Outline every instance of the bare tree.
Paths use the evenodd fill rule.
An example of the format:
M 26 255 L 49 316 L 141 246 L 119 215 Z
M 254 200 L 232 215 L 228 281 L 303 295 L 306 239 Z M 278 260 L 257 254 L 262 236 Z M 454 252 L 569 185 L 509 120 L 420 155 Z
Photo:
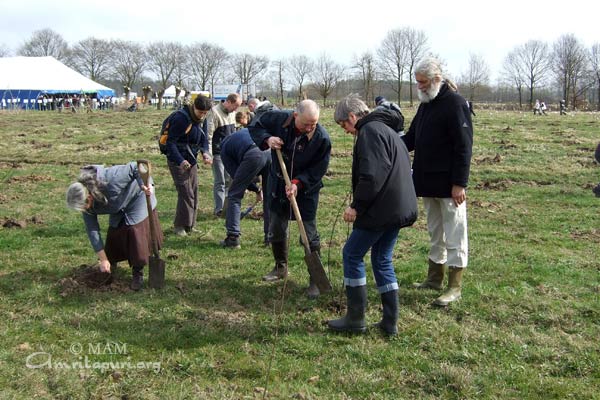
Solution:
M 0 57 L 9 57 L 11 54 L 11 52 L 9 48 L 6 44 L 2 43 L 0 43 Z
M 550 64 L 549 52 L 547 44 L 538 40 L 531 40 L 520 46 L 516 50 L 517 59 L 521 69 L 525 75 L 525 81 L 529 91 L 529 102 L 531 108 L 533 106 L 534 96 L 534 92 L 538 85 L 540 85 L 549 69 Z
M 115 77 L 121 82 L 125 90 L 125 95 L 128 100 L 129 90 L 125 89 L 133 87 L 141 78 L 147 66 L 147 58 L 143 48 L 141 45 L 131 41 L 116 40 L 112 42 L 113 52 L 113 56 L 112 63 Z
M 285 75 L 287 68 L 287 62 L 283 59 L 279 59 L 281 60 L 274 61 L 273 64 L 274 65 L 277 79 L 277 91 L 280 98 L 280 105 L 285 106 L 284 90 L 285 80 Z
M 413 85 L 409 83 L 412 81 L 413 71 L 417 64 L 428 51 L 427 38 L 423 31 L 418 31 L 412 28 L 408 27 L 403 29 L 407 54 L 407 61 L 409 88 L 409 96 L 411 108 L 413 105 Z
M 323 99 L 323 106 L 326 106 L 326 101 L 339 81 L 343 77 L 344 71 L 344 67 L 334 62 L 327 54 L 323 53 L 317 60 L 315 66 L 313 81 L 320 95 Z
M 112 65 L 112 47 L 110 42 L 100 39 L 90 37 L 77 43 L 73 48 L 71 58 L 71 62 L 74 68 L 81 73 L 86 75 L 92 80 L 97 81 L 107 79 Z
M 32 57 L 38 57 L 51 56 L 62 62 L 68 61 L 69 53 L 69 48 L 67 43 L 60 34 L 48 28 L 45 28 L 34 32 L 29 40 L 24 43 L 17 51 L 18 55 Z
M 510 83 L 510 85 L 514 86 L 518 93 L 519 101 L 519 107 L 522 108 L 523 104 L 523 90 L 526 84 L 525 81 L 525 74 L 523 70 L 523 66 L 520 62 L 518 51 L 518 49 L 514 49 L 507 55 L 503 63 L 503 75 L 504 79 Z
M 246 53 L 242 54 L 237 54 L 232 57 L 231 62 L 231 66 L 235 76 L 239 79 L 240 83 L 246 85 L 251 83 L 262 73 L 267 69 L 269 62 L 268 58 L 265 56 L 256 56 Z
M 357 70 L 362 83 L 363 91 L 363 97 L 368 104 L 372 104 L 374 96 L 375 67 L 375 60 L 373 54 L 370 52 L 366 52 L 361 55 L 355 58 L 353 68 Z
M 468 96 L 470 101 L 474 101 L 476 95 L 482 87 L 489 84 L 490 69 L 484 58 L 480 55 L 470 53 L 467 71 L 462 74 L 461 79 L 462 86 L 467 86 L 468 90 Z
M 217 76 L 219 70 L 223 68 L 228 55 L 224 48 L 207 42 L 198 42 L 191 45 L 189 49 L 189 61 L 194 80 L 198 85 L 201 90 L 208 90 L 210 86 L 214 86 Z
M 299 100 L 306 99 L 307 97 L 303 90 L 303 85 L 307 77 L 308 77 L 312 74 L 314 69 L 314 65 L 307 56 L 303 55 L 297 55 L 291 57 L 288 63 L 290 70 L 292 76 L 295 82 L 298 86 L 298 94 Z
M 408 63 L 408 47 L 404 33 L 402 29 L 397 29 L 388 32 L 382 42 L 380 47 L 377 51 L 379 61 L 381 65 L 381 70 L 385 78 L 394 81 L 395 85 L 394 90 L 397 96 L 397 100 L 400 105 L 401 94 L 405 70 Z
M 596 88 L 598 92 L 597 97 L 598 104 L 597 105 L 597 110 L 600 111 L 600 43 L 596 43 L 592 45 L 590 52 L 590 60 L 591 72 L 593 76 L 593 80 L 595 81 Z
M 189 58 L 189 49 L 185 46 L 182 45 L 180 62 L 176 66 L 175 71 L 174 69 L 172 80 L 176 87 L 175 90 L 175 97 L 178 98 L 182 90 L 189 91 L 188 83 L 190 82 L 191 75 L 188 66 L 190 65 Z
M 552 68 L 561 87 L 562 91 L 562 96 L 567 106 L 571 104 L 574 109 L 577 105 L 578 97 L 589 87 L 588 84 L 582 84 L 587 73 L 589 56 L 583 44 L 572 34 L 567 34 L 559 37 L 553 46 L 552 61 Z
M 185 63 L 184 52 L 183 46 L 180 43 L 159 41 L 152 43 L 147 47 L 146 51 L 148 58 L 148 70 L 154 73 L 157 79 L 159 86 L 157 91 L 158 99 L 158 109 L 162 109 L 162 100 L 166 89 L 171 83 L 175 71 L 179 65 Z

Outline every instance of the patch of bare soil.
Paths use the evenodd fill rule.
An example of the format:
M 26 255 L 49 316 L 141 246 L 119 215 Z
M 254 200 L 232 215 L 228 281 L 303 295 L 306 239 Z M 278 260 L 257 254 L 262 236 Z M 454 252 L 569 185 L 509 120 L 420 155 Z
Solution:
M 338 158 L 345 158 L 352 157 L 352 150 L 336 150 L 332 149 L 331 152 L 331 157 Z
M 11 177 L 8 181 L 8 183 L 16 183 L 37 182 L 44 182 L 53 181 L 57 180 L 54 177 L 46 175 L 22 175 L 18 176 L 15 176 Z
M 581 240 L 596 243 L 600 243 L 600 229 L 592 229 L 588 231 L 578 231 L 576 230 L 571 232 L 571 237 L 575 240 Z
M 92 290 L 101 291 L 121 292 L 121 293 L 130 291 L 129 286 L 129 282 L 119 280 L 114 278 L 113 274 L 100 271 L 97 264 L 88 265 L 83 264 L 73 270 L 70 276 L 62 279 L 58 283 L 61 297 L 66 297 L 73 294 L 84 294 Z
M 472 207 L 484 209 L 491 213 L 495 213 L 497 211 L 501 209 L 500 205 L 496 203 L 476 200 L 472 200 L 469 202 L 469 206 Z
M 494 182 L 488 181 L 487 181 L 480 183 L 475 186 L 476 189 L 485 190 L 493 190 L 504 191 L 508 189 L 512 184 L 513 182 L 509 180 L 502 180 Z
M 498 152 L 494 157 L 488 156 L 477 157 L 473 159 L 473 162 L 478 165 L 491 164 L 496 164 L 501 162 L 503 158 Z
M 21 228 L 21 229 L 26 227 L 28 223 L 36 225 L 43 224 L 44 222 L 41 217 L 34 216 L 23 220 L 19 220 L 12 218 L 5 217 L 2 222 L 2 226 L 5 228 Z

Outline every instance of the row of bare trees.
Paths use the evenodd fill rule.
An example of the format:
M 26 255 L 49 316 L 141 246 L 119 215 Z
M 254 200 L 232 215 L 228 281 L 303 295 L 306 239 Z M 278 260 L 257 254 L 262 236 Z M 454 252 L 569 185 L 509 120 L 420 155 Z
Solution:
M 515 47 L 505 58 L 503 69 L 505 79 L 510 82 L 519 94 L 519 104 L 522 104 L 524 91 L 528 92 L 528 104 L 533 104 L 536 89 L 545 85 L 552 85 L 557 88 L 560 95 L 567 105 L 576 108 L 586 101 L 588 92 L 595 87 L 597 91 L 597 99 L 600 99 L 600 43 L 594 44 L 589 50 L 572 34 L 566 34 L 559 37 L 552 45 L 536 40 L 531 40 L 520 46 Z
M 20 56 L 53 56 L 94 80 L 104 83 L 116 81 L 125 88 L 140 87 L 151 83 L 155 85 L 160 107 L 165 89 L 172 84 L 182 88 L 208 90 L 218 83 L 259 83 L 272 88 L 279 102 L 283 105 L 291 88 L 298 98 L 305 98 L 315 92 L 327 103 L 343 83 L 354 82 L 352 89 L 357 89 L 369 101 L 384 91 L 393 93 L 396 101 L 407 100 L 413 105 L 413 77 L 415 65 L 426 55 L 432 55 L 425 32 L 407 26 L 388 32 L 374 52 L 369 51 L 356 55 L 349 66 L 339 64 L 325 52 L 313 60 L 303 54 L 271 61 L 267 57 L 248 54 L 230 54 L 222 46 L 202 41 L 187 46 L 174 42 L 155 42 L 145 45 L 130 41 L 87 38 L 71 46 L 57 33 L 50 29 L 37 30 L 16 52 Z M 588 49 L 572 34 L 565 34 L 551 45 L 542 41 L 532 40 L 515 47 L 505 58 L 496 87 L 509 87 L 518 94 L 519 105 L 523 107 L 524 95 L 528 95 L 527 102 L 531 107 L 539 90 L 551 88 L 572 107 L 577 107 L 591 97 L 600 98 L 600 42 Z M 473 101 L 491 90 L 489 65 L 480 54 L 470 54 L 466 70 L 454 77 L 464 96 Z M 0 44 L 0 56 L 8 56 L 11 50 Z

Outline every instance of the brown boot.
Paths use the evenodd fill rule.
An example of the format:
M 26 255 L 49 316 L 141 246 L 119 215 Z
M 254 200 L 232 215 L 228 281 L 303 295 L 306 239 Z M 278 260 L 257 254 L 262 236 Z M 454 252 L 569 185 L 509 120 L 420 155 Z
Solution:
M 132 267 L 132 280 L 130 286 L 131 289 L 135 291 L 139 291 L 143 286 L 143 267 L 145 266 L 141 265 L 143 266 L 136 266 Z
M 454 267 L 449 267 L 449 274 L 448 287 L 444 293 L 435 300 L 433 304 L 439 306 L 446 306 L 450 303 L 460 299 L 461 295 L 462 281 L 462 276 L 464 268 Z
M 417 283 L 413 284 L 413 288 L 418 289 L 429 289 L 440 290 L 443 288 L 444 270 L 444 265 L 435 263 L 430 259 L 428 259 L 429 264 L 428 273 L 427 277 L 425 281 L 421 283 Z
M 271 272 L 261 278 L 265 281 L 271 282 L 283 279 L 287 277 L 288 271 L 287 263 L 288 255 L 288 251 L 287 242 L 283 241 L 281 242 L 272 242 L 271 245 L 275 261 L 275 266 Z

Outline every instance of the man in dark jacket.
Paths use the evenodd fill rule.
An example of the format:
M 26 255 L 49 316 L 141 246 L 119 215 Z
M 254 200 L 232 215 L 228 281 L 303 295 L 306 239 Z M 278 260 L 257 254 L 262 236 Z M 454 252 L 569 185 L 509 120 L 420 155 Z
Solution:
M 267 281 L 274 281 L 285 278 L 288 274 L 287 263 L 288 252 L 287 243 L 288 222 L 291 215 L 289 197 L 295 196 L 308 238 L 311 251 L 320 251 L 320 238 L 317 230 L 316 219 L 320 190 L 323 186 L 322 179 L 328 168 L 331 149 L 331 143 L 327 131 L 318 123 L 320 112 L 318 104 L 311 100 L 302 100 L 295 111 L 269 111 L 261 115 L 260 119 L 248 127 L 253 140 L 262 149 L 281 149 L 282 154 L 291 180 L 291 187 L 286 187 L 276 154 L 273 150 L 269 180 L 271 209 L 269 232 L 275 263 L 273 270 L 262 278 Z M 308 297 L 315 298 L 320 294 L 316 285 L 311 279 L 307 293 Z
M 193 229 L 196 222 L 198 202 L 198 182 L 197 157 L 200 152 L 205 164 L 210 165 L 212 161 L 208 147 L 208 136 L 200 125 L 212 106 L 211 100 L 204 96 L 198 95 L 192 105 L 185 106 L 181 109 L 173 113 L 169 121 L 168 134 L 166 141 L 166 151 L 168 166 L 178 194 L 174 223 L 174 233 L 180 236 L 185 236 Z
M 466 189 L 469 176 L 472 151 L 473 133 L 470 110 L 467 101 L 457 93 L 453 83 L 443 78 L 440 61 L 429 57 L 418 65 L 415 74 L 418 90 L 418 95 L 421 103 L 406 135 L 402 137 L 409 151 L 414 151 L 413 168 L 413 178 L 417 196 L 422 197 L 426 214 L 431 243 L 428 276 L 425 281 L 414 286 L 423 289 L 442 289 L 444 274 L 444 264 L 448 264 L 449 276 L 447 289 L 433 304 L 445 306 L 461 297 L 462 275 L 468 263 L 468 247 L 466 201 Z
M 226 224 L 227 236 L 221 243 L 222 247 L 233 248 L 241 248 L 240 241 L 241 230 L 240 226 L 241 212 L 241 203 L 246 190 L 256 193 L 256 204 L 263 200 L 264 240 L 268 243 L 268 233 L 269 219 L 268 198 L 263 199 L 263 190 L 254 182 L 258 175 L 262 177 L 262 188 L 266 188 L 271 160 L 269 152 L 260 150 L 250 136 L 248 129 L 244 128 L 224 138 L 221 143 L 221 158 L 225 169 L 232 179 L 227 195 Z
M 356 136 L 356 142 L 353 151 L 352 178 L 353 200 L 343 215 L 344 221 L 353 223 L 353 229 L 343 249 L 344 279 L 347 296 L 347 314 L 342 318 L 328 322 L 329 328 L 335 331 L 364 332 L 366 328 L 364 317 L 367 302 L 366 273 L 363 259 L 366 253 L 371 250 L 372 269 L 383 306 L 383 317 L 378 325 L 385 334 L 392 335 L 397 334 L 398 304 L 398 285 L 392 262 L 393 249 L 400 229 L 412 225 L 417 217 L 417 202 L 411 175 L 409 154 L 404 144 L 396 132 L 402 121 L 401 115 L 397 110 L 377 109 L 370 113 L 366 104 L 356 95 L 349 95 L 337 104 L 334 119 L 346 132 Z

